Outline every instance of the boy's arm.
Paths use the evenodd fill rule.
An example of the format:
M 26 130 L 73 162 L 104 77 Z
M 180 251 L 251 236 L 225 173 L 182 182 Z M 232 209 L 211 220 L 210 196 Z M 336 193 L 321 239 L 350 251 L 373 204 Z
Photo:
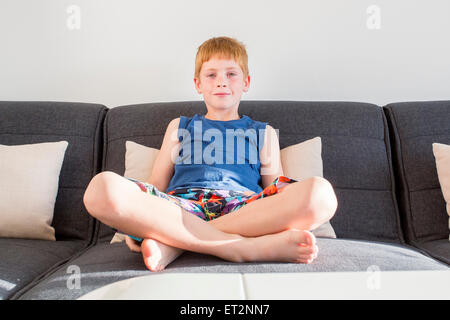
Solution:
M 261 164 L 260 171 L 262 182 L 263 188 L 265 188 L 273 182 L 279 175 L 284 175 L 281 162 L 280 150 L 278 138 L 277 134 L 274 128 L 267 124 L 266 126 L 264 142 L 262 149 L 260 151 L 260 160 Z
M 164 136 L 161 148 L 156 158 L 153 166 L 151 175 L 148 182 L 156 187 L 160 192 L 165 192 L 169 184 L 174 172 L 174 168 L 176 159 L 179 153 L 180 147 L 180 143 L 177 136 L 178 128 L 180 119 L 176 118 L 169 123 Z

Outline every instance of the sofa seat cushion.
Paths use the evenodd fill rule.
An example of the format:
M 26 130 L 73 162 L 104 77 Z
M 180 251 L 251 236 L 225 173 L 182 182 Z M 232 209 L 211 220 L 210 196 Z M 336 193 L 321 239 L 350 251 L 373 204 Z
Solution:
M 397 244 L 381 243 L 353 240 L 318 238 L 319 254 L 318 258 L 311 264 L 278 263 L 274 262 L 268 263 L 232 263 L 212 256 L 189 252 L 185 252 L 162 272 L 169 273 L 264 273 L 270 272 L 277 273 L 363 271 L 375 268 L 382 271 L 409 270 L 448 270 L 448 266 L 424 255 L 414 250 Z M 78 257 L 62 267 L 49 277 L 22 295 L 19 299 L 76 299 L 93 290 L 114 282 L 134 277 L 148 275 L 153 273 L 146 269 L 140 253 L 132 253 L 124 243 L 109 244 L 105 243 L 99 243 Z M 67 283 L 74 274 L 66 272 L 69 265 L 78 266 L 80 271 L 79 288 L 69 289 Z
M 24 239 L 2 238 L 0 240 L 0 299 L 9 299 L 14 294 L 32 282 L 48 272 L 52 268 L 65 262 L 73 255 L 80 250 L 85 247 L 85 242 L 79 241 L 53 241 Z
M 416 244 L 417 247 L 424 250 L 431 256 L 434 258 L 444 262 L 450 265 L 450 242 L 446 239 L 441 239 L 439 240 L 429 241 L 418 244 Z

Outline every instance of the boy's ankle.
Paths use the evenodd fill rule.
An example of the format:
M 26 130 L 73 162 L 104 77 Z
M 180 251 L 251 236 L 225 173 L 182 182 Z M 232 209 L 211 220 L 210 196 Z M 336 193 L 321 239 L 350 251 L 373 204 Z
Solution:
M 256 252 L 254 249 L 254 244 L 253 237 L 242 237 L 242 238 L 237 244 L 236 248 L 233 252 L 235 256 L 235 262 L 248 262 L 257 261 Z
M 224 259 L 229 261 L 234 262 L 240 263 L 250 261 L 249 252 L 251 247 L 250 244 L 249 238 L 246 238 L 239 235 L 237 235 L 237 239 L 229 246 L 227 246 L 226 251 L 223 256 Z

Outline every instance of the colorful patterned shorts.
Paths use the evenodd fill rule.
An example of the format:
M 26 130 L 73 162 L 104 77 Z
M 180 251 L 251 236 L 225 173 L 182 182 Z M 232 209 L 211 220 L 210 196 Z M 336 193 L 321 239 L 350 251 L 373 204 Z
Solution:
M 135 182 L 143 192 L 166 199 L 176 204 L 187 211 L 206 221 L 212 220 L 221 216 L 237 210 L 250 202 L 279 193 L 281 189 L 289 184 L 298 181 L 284 176 L 278 176 L 272 183 L 259 193 L 228 190 L 200 188 L 182 188 L 170 191 L 166 193 L 159 191 L 156 187 L 151 184 L 131 178 L 125 177 L 129 180 Z M 138 241 L 143 241 L 140 238 L 129 236 Z

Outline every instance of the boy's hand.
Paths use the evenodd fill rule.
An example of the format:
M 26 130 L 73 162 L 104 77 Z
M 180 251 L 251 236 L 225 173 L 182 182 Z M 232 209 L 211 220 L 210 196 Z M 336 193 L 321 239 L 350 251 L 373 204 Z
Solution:
M 133 239 L 128 236 L 126 236 L 125 239 L 125 241 L 129 249 L 134 252 L 141 252 L 141 247 L 139 242 Z

